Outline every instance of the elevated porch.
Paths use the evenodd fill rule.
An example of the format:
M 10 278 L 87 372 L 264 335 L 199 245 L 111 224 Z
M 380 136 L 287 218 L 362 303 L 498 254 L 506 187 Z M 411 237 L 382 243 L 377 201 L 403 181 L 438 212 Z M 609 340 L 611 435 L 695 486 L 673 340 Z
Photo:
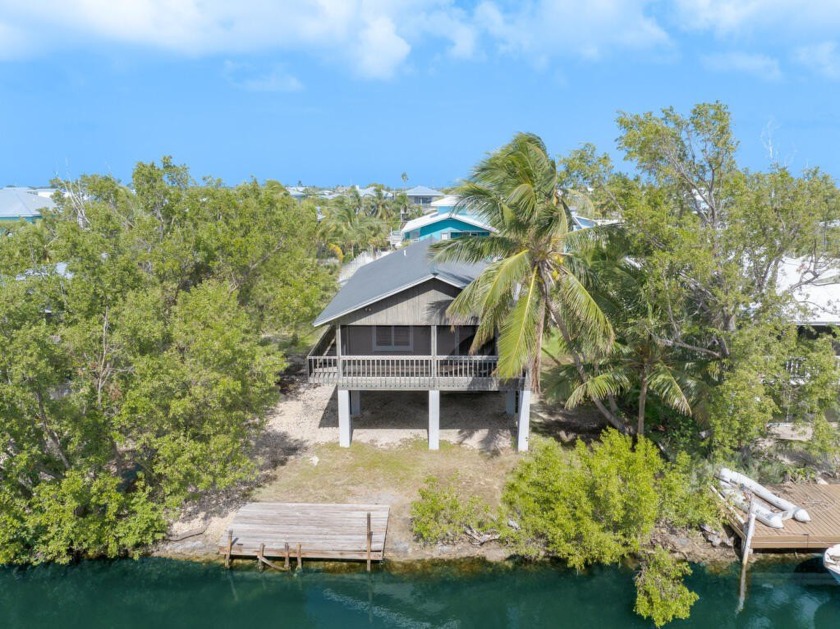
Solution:
M 339 444 L 343 447 L 350 447 L 352 432 L 352 418 L 361 414 L 361 392 L 366 391 L 428 391 L 429 417 L 429 448 L 439 449 L 440 415 L 440 393 L 448 391 L 505 391 L 505 411 L 516 418 L 518 450 L 528 450 L 530 406 L 530 382 L 527 374 L 514 378 L 500 378 L 496 375 L 498 356 L 490 352 L 496 348 L 494 342 L 483 348 L 483 355 L 467 355 L 476 331 L 474 325 L 455 328 L 448 326 L 339 326 L 330 326 L 307 357 L 307 372 L 309 383 L 335 385 L 337 389 L 339 422 Z M 353 353 L 360 349 L 365 350 L 378 349 L 380 353 Z
M 437 328 L 442 326 L 426 326 L 431 328 L 428 354 L 422 343 L 417 343 L 419 353 L 411 353 L 407 350 L 373 354 L 347 354 L 347 344 L 341 341 L 342 328 L 331 327 L 322 336 L 307 358 L 307 374 L 310 383 L 336 385 L 340 389 L 363 390 L 428 390 L 451 391 L 518 391 L 526 386 L 525 377 L 503 379 L 496 376 L 498 355 L 463 355 L 451 353 L 444 355 L 437 354 L 438 340 L 441 335 Z M 464 351 L 464 341 L 454 349 Z

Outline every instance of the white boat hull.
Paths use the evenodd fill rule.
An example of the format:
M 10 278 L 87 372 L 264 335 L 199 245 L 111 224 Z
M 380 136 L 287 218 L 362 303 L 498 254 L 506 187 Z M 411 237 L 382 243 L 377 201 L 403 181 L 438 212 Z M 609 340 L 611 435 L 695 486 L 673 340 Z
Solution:
M 826 550 L 823 557 L 823 565 L 839 585 L 840 583 L 840 544 L 837 545 L 833 546 Z
M 792 516 L 797 521 L 805 523 L 810 522 L 811 518 L 807 511 L 773 493 L 762 485 L 742 474 L 723 467 L 718 473 L 718 478 L 725 482 L 735 485 L 744 487 L 769 504 L 780 509 L 784 512 L 781 516 L 782 521 Z

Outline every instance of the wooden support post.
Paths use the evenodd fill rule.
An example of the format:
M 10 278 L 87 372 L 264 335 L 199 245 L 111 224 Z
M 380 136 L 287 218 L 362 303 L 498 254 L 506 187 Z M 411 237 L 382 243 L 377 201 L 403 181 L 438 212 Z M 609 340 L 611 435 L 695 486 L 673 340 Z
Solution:
M 343 378 L 343 363 L 342 356 L 343 352 L 342 347 L 342 341 L 341 326 L 338 322 L 336 325 L 336 349 L 337 369 L 339 381 Z
M 350 391 L 343 389 L 338 389 L 337 393 L 338 399 L 339 431 L 339 443 L 340 447 L 350 447 L 352 430 L 351 425 L 350 396 Z
M 527 451 L 529 446 L 530 418 L 530 408 L 531 392 L 529 388 L 524 388 L 519 394 L 518 424 L 517 439 L 517 451 L 522 452 Z
M 284 569 L 287 571 L 291 570 L 290 569 L 290 550 L 288 542 L 286 542 L 285 545 L 285 550 Z
M 746 590 L 746 579 L 749 557 L 752 551 L 751 546 L 754 532 L 756 516 L 754 508 L 754 495 L 750 494 L 749 513 L 743 540 L 742 553 L 742 567 L 740 583 L 739 602 L 737 612 L 741 612 L 745 604 Z
M 296 568 L 298 571 L 302 570 L 302 554 L 301 545 L 302 544 L 298 543 L 297 548 L 297 568 Z
M 228 540 L 226 553 L 225 558 L 225 568 L 230 570 L 231 564 L 231 560 L 233 540 L 233 535 L 232 530 L 228 530 Z
M 361 391 L 357 390 L 350 390 L 350 413 L 351 417 L 357 417 L 361 415 Z
M 264 551 L 265 543 L 261 543 L 258 555 L 258 568 L 259 572 L 263 572 L 265 559 L 264 558 Z
M 437 388 L 438 384 L 437 380 L 438 376 L 438 357 L 437 342 L 438 338 L 437 325 L 431 325 L 431 350 L 432 358 L 431 367 L 432 387 Z
M 371 572 L 371 557 L 372 537 L 371 518 L 371 514 L 369 511 L 367 514 L 367 530 L 366 534 L 367 554 L 367 572 Z
M 440 438 L 440 391 L 436 390 L 429 390 L 429 417 L 428 442 L 430 450 L 438 450 Z

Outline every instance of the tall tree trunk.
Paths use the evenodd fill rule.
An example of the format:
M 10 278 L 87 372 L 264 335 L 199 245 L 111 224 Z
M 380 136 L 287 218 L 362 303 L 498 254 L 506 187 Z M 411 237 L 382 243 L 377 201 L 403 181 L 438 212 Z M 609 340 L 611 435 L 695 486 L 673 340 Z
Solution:
M 645 365 L 642 372 L 641 379 L 641 386 L 639 400 L 638 420 L 637 427 L 637 434 L 640 438 L 644 434 L 645 414 L 646 401 L 648 388 L 648 379 L 647 366 Z

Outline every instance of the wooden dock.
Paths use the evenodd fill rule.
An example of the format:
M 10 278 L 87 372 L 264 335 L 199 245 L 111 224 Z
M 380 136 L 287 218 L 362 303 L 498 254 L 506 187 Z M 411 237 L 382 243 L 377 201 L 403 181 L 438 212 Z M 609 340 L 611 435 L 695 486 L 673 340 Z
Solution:
M 783 529 L 774 529 L 756 521 L 751 547 L 756 550 L 823 550 L 840 542 L 840 485 L 801 484 L 793 485 L 767 486 L 769 490 L 807 510 L 812 520 L 808 523 L 801 523 L 793 519 L 785 520 Z M 732 522 L 734 530 L 744 539 L 743 527 L 737 522 Z
M 383 560 L 389 513 L 388 505 L 338 504 L 265 503 L 249 503 L 238 511 L 219 543 L 219 550 L 229 564 L 233 557 L 253 557 L 272 567 L 281 568 L 269 559 L 284 559 L 283 569 L 289 569 L 291 560 L 296 560 L 299 566 L 303 559 L 340 560 L 357 560 L 370 562 Z

